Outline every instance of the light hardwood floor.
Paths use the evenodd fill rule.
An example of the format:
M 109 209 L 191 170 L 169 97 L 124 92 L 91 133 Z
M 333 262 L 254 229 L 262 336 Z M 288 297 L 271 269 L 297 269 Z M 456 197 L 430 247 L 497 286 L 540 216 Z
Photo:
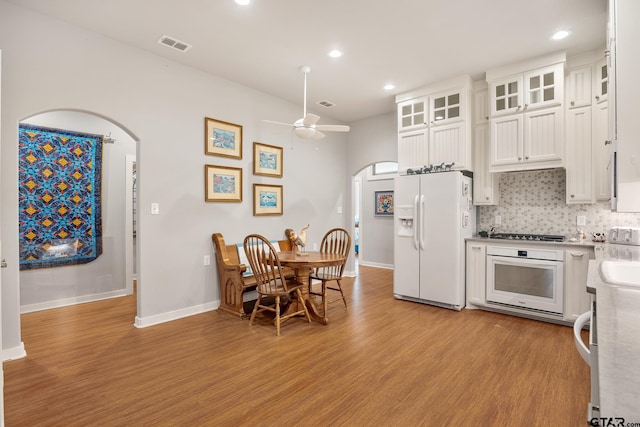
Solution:
M 330 305 L 330 324 L 307 323 L 302 319 L 291 319 L 282 325 L 282 336 L 276 338 L 274 326 L 263 320 L 250 327 L 246 321 L 215 311 L 143 329 L 133 327 L 136 305 L 134 296 L 22 315 L 22 335 L 28 357 L 5 363 L 5 417 L 7 426 L 247 426 L 251 425 L 364 426 L 585 426 L 589 390 L 589 369 L 576 352 L 569 327 L 476 310 L 454 311 L 393 299 L 391 270 L 360 267 L 358 279 L 345 279 L 343 286 L 350 306 L 346 311 L 341 304 Z

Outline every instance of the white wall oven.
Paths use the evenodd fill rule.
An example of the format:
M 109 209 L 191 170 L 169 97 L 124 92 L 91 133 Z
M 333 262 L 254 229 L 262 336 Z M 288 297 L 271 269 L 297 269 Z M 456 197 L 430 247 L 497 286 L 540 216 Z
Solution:
M 487 303 L 512 306 L 530 310 L 540 311 L 559 316 L 563 316 L 564 286 L 564 250 L 539 249 L 523 246 L 487 246 L 487 278 L 486 282 L 487 290 L 486 295 Z

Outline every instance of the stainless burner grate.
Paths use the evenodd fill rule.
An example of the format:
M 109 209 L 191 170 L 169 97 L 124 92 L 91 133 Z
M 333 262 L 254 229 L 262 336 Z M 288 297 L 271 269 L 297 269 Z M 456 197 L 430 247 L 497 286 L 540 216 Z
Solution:
M 565 236 L 559 235 L 528 234 L 512 233 L 497 233 L 489 237 L 496 239 L 510 240 L 533 241 L 561 242 L 565 241 Z

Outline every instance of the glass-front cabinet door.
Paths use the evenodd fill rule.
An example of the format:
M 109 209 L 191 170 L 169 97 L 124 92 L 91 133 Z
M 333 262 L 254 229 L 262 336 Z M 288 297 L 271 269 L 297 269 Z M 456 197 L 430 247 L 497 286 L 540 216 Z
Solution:
M 607 101 L 608 96 L 609 82 L 609 76 L 607 62 L 603 59 L 596 64 L 595 93 L 595 99 L 598 103 L 602 102 Z
M 557 105 L 562 103 L 564 91 L 564 69 L 563 64 L 558 64 L 551 66 L 542 68 L 526 73 L 524 77 L 525 91 L 523 111 L 529 109 Z
M 492 116 L 512 113 L 521 111 L 522 105 L 522 78 L 519 76 L 514 76 L 507 78 L 492 82 L 490 86 L 491 104 L 491 112 Z
M 432 125 L 443 124 L 447 122 L 456 121 L 464 119 L 463 114 L 463 102 L 462 95 L 460 90 L 443 92 L 431 96 L 431 107 L 430 124 Z
M 427 121 L 427 97 L 421 97 L 398 103 L 398 130 L 403 131 L 420 128 L 421 127 L 426 127 Z

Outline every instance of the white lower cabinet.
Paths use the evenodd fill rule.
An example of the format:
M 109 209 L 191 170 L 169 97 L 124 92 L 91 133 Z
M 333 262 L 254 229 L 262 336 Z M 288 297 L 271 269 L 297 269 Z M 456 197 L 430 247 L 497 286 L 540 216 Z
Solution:
M 484 306 L 486 301 L 486 244 L 470 241 L 466 243 L 466 286 L 467 308 L 474 308 L 469 304 Z
M 587 248 L 577 248 L 565 250 L 565 297 L 564 320 L 573 322 L 577 319 L 579 315 L 590 309 L 590 295 L 586 289 L 589 259 L 594 259 L 594 250 Z

